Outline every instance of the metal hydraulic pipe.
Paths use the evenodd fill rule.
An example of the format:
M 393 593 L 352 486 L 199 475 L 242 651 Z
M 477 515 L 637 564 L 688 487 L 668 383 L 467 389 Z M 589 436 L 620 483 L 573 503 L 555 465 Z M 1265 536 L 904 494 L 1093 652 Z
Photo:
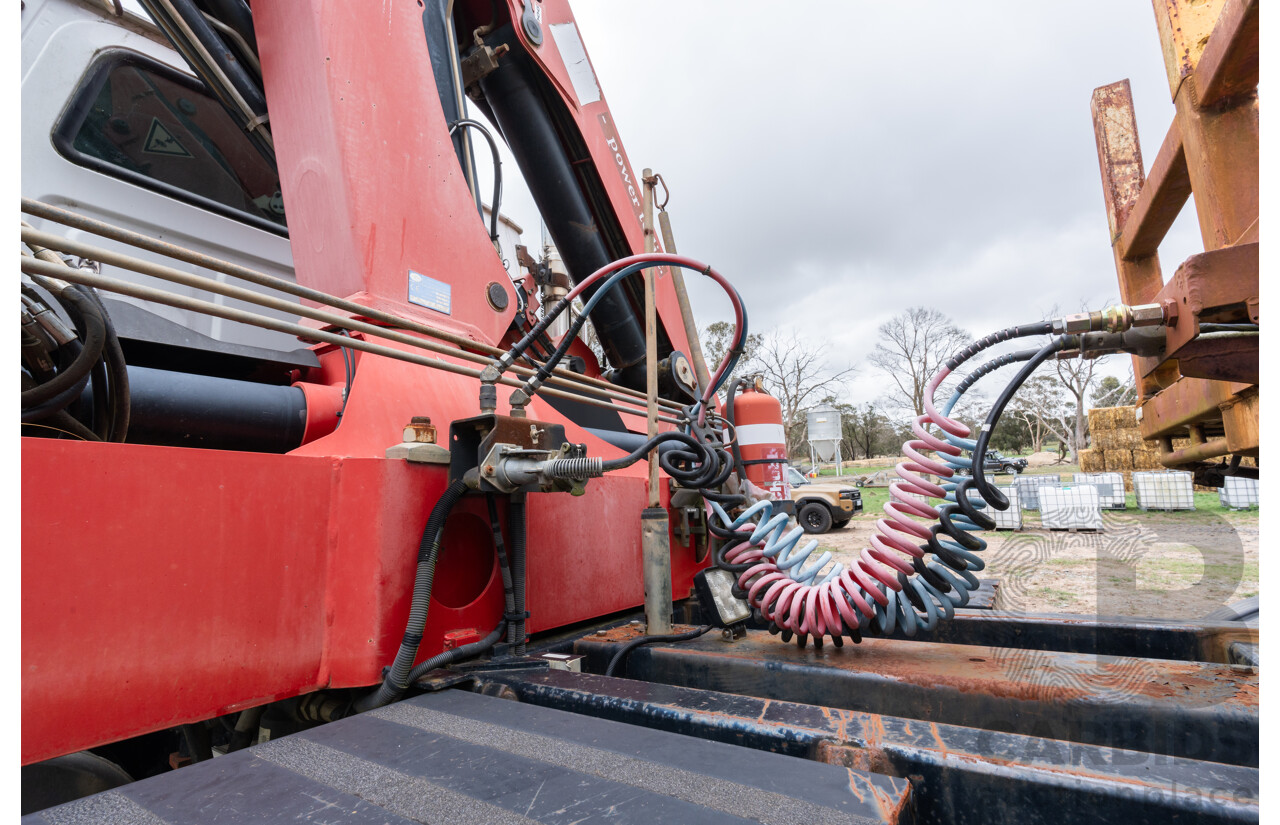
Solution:
M 22 198 L 22 211 L 34 216 L 221 273 L 384 323 L 491 355 L 502 355 L 505 351 L 482 342 L 338 297 L 283 279 L 128 230 L 35 200 Z M 643 399 L 646 393 L 556 367 L 553 374 L 562 380 L 597 387 L 611 394 Z M 674 411 L 681 408 L 678 404 L 660 399 L 661 405 Z
M 485 356 L 455 349 L 401 332 L 288 301 L 159 264 L 34 229 L 24 225 L 21 231 L 23 241 L 49 254 L 47 247 L 53 247 L 80 256 L 193 288 L 200 289 L 279 311 L 295 314 L 333 326 L 362 332 L 441 354 L 457 357 L 477 363 L 489 363 Z M 609 391 L 574 384 L 575 391 L 610 397 Z M 519 374 L 533 375 L 533 371 L 523 366 L 512 369 Z M 553 376 L 552 381 L 563 387 L 571 383 Z M 618 398 L 629 403 L 638 403 L 638 400 Z
M 1231 454 L 1227 439 L 1223 437 L 1189 445 L 1183 448 L 1175 450 L 1161 451 L 1160 462 L 1167 467 L 1172 467 L 1202 461 L 1206 461 Z
M 20 263 L 23 272 L 67 281 L 174 307 L 293 335 L 305 340 L 318 341 L 479 379 L 480 370 L 367 342 L 362 340 L 311 328 L 269 317 L 99 275 L 83 270 L 72 270 L 62 265 L 39 260 L 24 254 Z M 545 387 L 539 391 L 550 396 L 579 402 L 630 415 L 642 416 L 646 413 L 638 408 L 625 407 L 578 394 Z M 521 385 L 517 379 L 504 377 L 499 381 L 514 388 Z M 661 417 L 666 423 L 680 424 L 675 418 Z

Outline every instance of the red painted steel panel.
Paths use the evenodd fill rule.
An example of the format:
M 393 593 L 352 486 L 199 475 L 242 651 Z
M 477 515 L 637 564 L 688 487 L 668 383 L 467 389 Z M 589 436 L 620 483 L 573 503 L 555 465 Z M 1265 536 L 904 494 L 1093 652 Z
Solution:
M 23 603 L 23 762 L 27 762 L 309 690 L 317 686 L 325 627 L 325 554 L 332 471 L 330 460 L 172 448 L 23 439 L 22 551 Z
M 489 239 L 456 158 L 434 82 L 422 24 L 422 7 L 413 2 L 389 3 L 372 10 L 337 0 L 255 2 L 253 11 L 283 195 L 288 209 L 294 260 L 299 283 L 401 313 L 493 343 L 504 333 L 516 309 L 512 286 Z M 410 269 L 452 286 L 449 315 L 407 302 Z M 493 311 L 484 295 L 488 282 L 503 284 L 511 298 L 505 311 Z
M 446 469 L 384 459 L 412 416 L 428 415 L 443 435 L 451 421 L 476 414 L 478 382 L 471 378 L 356 352 L 357 372 L 339 427 L 287 455 L 23 439 L 23 763 L 30 762 L 321 688 L 372 685 L 395 654 L 407 614 L 421 529 L 446 483 Z M 336 0 L 260 1 L 254 11 L 299 282 L 492 342 L 505 332 L 515 307 L 496 313 L 483 296 L 488 281 L 510 285 L 485 234 L 453 153 L 434 85 L 416 3 L 388 4 L 375 26 L 368 15 Z M 534 494 L 529 499 L 528 602 L 533 633 L 642 604 L 639 513 L 647 498 L 644 464 L 591 482 L 583 497 Z M 502 596 L 483 499 L 464 499 L 448 525 L 421 657 L 439 653 L 446 631 L 494 626 L 502 612 Z M 604 101 L 572 109 L 634 251 L 644 247 L 615 158 L 635 177 L 619 141 L 616 153 L 599 125 Z M 452 285 L 450 315 L 407 302 L 409 268 Z M 535 398 L 527 412 L 532 419 L 565 424 L 567 438 L 608 459 L 622 454 Z M 668 277 L 659 278 L 659 313 L 676 348 L 688 352 Z M 678 598 L 690 589 L 694 551 L 673 543 L 673 590 Z M 546 0 L 546 25 L 572 19 L 563 0 Z M 339 359 L 329 356 L 324 381 L 340 381 Z M 499 412 L 505 412 L 509 387 L 499 390 Z M 625 423 L 640 430 L 643 418 L 624 417 Z

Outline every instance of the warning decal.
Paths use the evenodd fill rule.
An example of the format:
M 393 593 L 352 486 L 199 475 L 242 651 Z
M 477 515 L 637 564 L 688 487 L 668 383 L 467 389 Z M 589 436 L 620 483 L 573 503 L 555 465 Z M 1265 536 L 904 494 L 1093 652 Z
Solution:
M 193 157 L 177 139 L 157 118 L 153 117 L 144 145 L 144 151 L 153 154 L 176 157 Z

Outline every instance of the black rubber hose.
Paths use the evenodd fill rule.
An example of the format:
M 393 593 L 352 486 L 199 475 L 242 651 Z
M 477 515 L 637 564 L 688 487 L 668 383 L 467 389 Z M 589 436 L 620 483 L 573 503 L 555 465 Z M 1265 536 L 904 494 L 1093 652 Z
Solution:
M 482 640 L 443 652 L 417 665 L 409 674 L 409 684 L 416 682 L 433 670 L 473 658 L 485 652 L 494 646 L 504 634 L 507 624 L 505 620 L 499 622 L 492 632 Z
M 131 397 L 127 366 L 121 345 L 109 313 L 94 289 L 87 287 L 82 287 L 100 309 L 106 330 L 106 337 L 103 353 L 108 373 L 112 423 L 109 440 L 120 443 L 126 442 L 131 416 Z
M 508 617 L 512 617 L 515 612 L 516 602 L 512 574 L 498 516 L 495 498 L 491 493 L 485 497 L 494 540 L 495 550 L 499 563 L 504 592 L 504 601 L 505 611 Z M 507 624 L 507 643 L 514 647 L 516 640 L 515 636 L 514 617 Z
M 436 565 L 439 553 L 444 524 L 450 512 L 466 490 L 465 484 L 459 478 L 449 485 L 434 506 L 423 531 L 419 547 L 416 573 L 409 616 L 400 647 L 386 677 L 376 690 L 357 701 L 354 711 L 362 712 L 386 705 L 401 696 L 410 683 L 409 676 L 418 653 L 426 623 Z
M 39 421 L 59 411 L 63 410 L 81 396 L 92 375 L 92 371 L 81 378 L 79 382 L 44 402 L 29 408 L 24 408 L 21 412 L 21 422 L 28 423 Z M 72 341 L 60 349 L 70 352 L 69 361 L 73 361 L 82 349 L 79 341 Z M 36 383 L 24 374 L 23 379 L 23 388 L 36 387 Z
M 50 380 L 21 393 L 21 407 L 27 409 L 47 401 L 80 382 L 82 378 L 89 375 L 101 356 L 106 339 L 106 328 L 103 316 L 94 301 L 75 286 L 65 290 L 58 297 L 83 335 L 82 350 L 68 367 Z
M 1063 348 L 1069 340 L 1069 336 L 1058 336 L 1040 349 L 1020 370 L 1013 380 L 1004 388 L 991 409 L 976 441 L 975 448 L 972 455 L 974 468 L 984 467 L 986 449 L 993 432 L 1005 408 L 1014 395 L 1037 368 L 1049 357 Z M 1008 499 L 993 486 L 986 481 L 985 474 L 976 469 L 972 477 L 974 488 L 986 503 L 1001 511 L 1008 509 L 1009 504 Z
M 492 241 L 498 241 L 498 224 L 503 185 L 500 155 L 495 141 L 492 135 L 486 127 L 477 121 L 469 119 L 461 119 L 449 125 L 450 136 L 458 126 L 463 126 L 477 130 L 484 136 L 490 147 L 494 170 L 494 188 L 490 213 L 490 237 Z
M 511 497 L 509 509 L 509 526 L 511 533 L 511 553 L 513 568 L 515 607 L 514 613 L 520 617 L 515 620 L 514 649 L 515 655 L 525 655 L 527 642 L 526 635 L 526 537 L 527 522 L 526 503 L 523 494 L 516 494 Z
M 83 440 L 96 441 L 100 440 L 95 433 L 65 410 L 56 410 L 42 414 L 38 423 L 24 419 L 22 423 L 62 430 Z M 34 386 L 34 380 L 24 372 L 21 375 L 21 385 L 24 390 Z
M 91 371 L 92 393 L 92 428 L 102 441 L 111 441 L 112 425 L 112 420 L 107 383 L 107 374 L 105 363 L 100 359 L 93 367 Z
M 738 440 L 736 436 L 736 422 L 734 416 L 734 401 L 739 386 L 746 379 L 737 379 L 730 384 L 727 394 L 725 409 L 726 419 L 733 429 L 734 436 L 731 443 L 731 448 L 735 468 L 740 480 L 745 483 L 747 478 Z
M 950 358 L 944 365 L 947 369 L 953 371 L 961 364 L 978 353 L 998 343 L 1016 338 L 1052 334 L 1052 322 L 1043 321 L 1030 324 L 1011 327 L 996 332 L 974 342 Z
M 989 361 L 967 375 L 955 388 L 952 395 L 960 395 L 964 393 L 983 377 L 998 369 L 1013 363 L 1024 362 L 1035 356 L 1038 351 L 1037 349 L 1029 349 L 1003 355 Z
M 710 624 L 685 633 L 665 636 L 644 636 L 638 637 L 624 644 L 611 659 L 604 673 L 605 676 L 612 676 L 617 667 L 631 651 L 643 645 L 658 642 L 675 642 L 691 640 L 702 636 L 711 629 Z

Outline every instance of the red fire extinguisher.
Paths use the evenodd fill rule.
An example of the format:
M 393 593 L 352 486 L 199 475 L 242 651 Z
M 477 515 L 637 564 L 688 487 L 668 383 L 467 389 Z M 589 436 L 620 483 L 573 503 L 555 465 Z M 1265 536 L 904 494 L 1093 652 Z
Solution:
M 742 391 L 734 400 L 732 417 L 742 460 L 747 477 L 752 484 L 771 493 L 775 501 L 790 503 L 790 486 L 786 472 L 787 461 L 786 440 L 780 403 L 755 382 L 744 382 Z

